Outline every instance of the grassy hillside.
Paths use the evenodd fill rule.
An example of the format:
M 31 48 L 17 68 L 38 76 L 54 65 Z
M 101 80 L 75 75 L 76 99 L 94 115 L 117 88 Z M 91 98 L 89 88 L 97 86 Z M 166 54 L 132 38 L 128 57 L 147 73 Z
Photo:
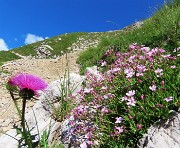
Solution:
M 51 51 L 53 54 L 54 55 L 59 55 L 61 51 L 62 51 L 66 50 L 69 46 L 77 40 L 77 38 L 83 35 L 88 34 L 86 33 L 72 33 L 68 34 L 65 34 L 53 37 L 42 41 L 27 45 L 19 48 L 13 49 L 13 51 L 18 53 L 24 56 L 32 55 L 35 56 L 36 54 L 35 50 L 34 49 L 41 45 L 42 42 L 45 42 L 47 45 L 52 46 L 50 47 L 54 49 Z
M 12 60 L 18 59 L 19 57 L 12 53 L 10 52 L 13 51 L 15 53 L 17 53 L 23 56 L 27 56 L 31 55 L 32 56 L 36 56 L 37 53 L 36 53 L 35 49 L 41 45 L 44 42 L 52 48 L 54 50 L 51 50 L 52 56 L 55 55 L 60 55 L 61 53 L 61 51 L 67 51 L 68 46 L 69 47 L 79 39 L 77 38 L 83 37 L 89 39 L 89 38 L 93 38 L 95 34 L 93 34 L 80 32 L 78 33 L 73 33 L 65 34 L 57 36 L 41 41 L 31 44 L 26 45 L 18 48 L 13 49 L 10 51 L 0 51 L 0 65 L 1 65 L 5 62 Z
M 160 8 L 159 9 L 152 17 L 144 21 L 144 24 L 139 28 L 131 29 L 127 29 L 123 31 L 117 33 L 115 38 L 114 36 L 110 36 L 102 38 L 101 42 L 97 48 L 90 49 L 86 51 L 83 52 L 79 58 L 78 63 L 81 64 L 81 73 L 84 73 L 85 68 L 93 65 L 97 65 L 99 61 L 103 58 L 104 52 L 109 49 L 112 48 L 117 51 L 119 50 L 122 52 L 126 51 L 126 50 L 130 44 L 135 43 L 139 44 L 140 45 L 144 45 L 152 48 L 157 47 L 163 48 L 168 50 L 173 49 L 179 46 L 180 46 L 180 27 L 177 22 L 180 22 L 180 0 L 176 0 L 171 3 L 166 4 L 164 7 Z
M 1 65 L 6 61 L 11 61 L 12 60 L 19 59 L 19 57 L 12 53 L 8 51 L 0 51 L 0 65 Z

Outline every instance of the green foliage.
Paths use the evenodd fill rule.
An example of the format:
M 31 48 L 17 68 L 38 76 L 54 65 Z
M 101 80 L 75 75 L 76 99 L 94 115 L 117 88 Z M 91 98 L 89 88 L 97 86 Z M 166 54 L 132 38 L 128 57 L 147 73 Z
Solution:
M 29 44 L 25 46 L 18 48 L 13 49 L 14 52 L 19 53 L 19 54 L 24 56 L 28 56 L 30 55 L 35 56 L 36 54 L 35 48 L 39 47 L 41 44 L 42 43 L 44 42 L 52 48 L 54 50 L 50 50 L 51 54 L 52 52 L 52 56 L 55 55 L 61 55 L 61 51 L 65 51 L 66 52 L 68 47 L 72 45 L 72 43 L 74 43 L 77 39 L 79 37 L 88 33 L 68 33 L 70 34 L 65 34 L 54 37 L 41 41 L 31 44 Z
M 19 59 L 19 57 L 12 53 L 8 51 L 0 51 L 0 65 L 1 65 L 5 62 L 17 59 Z
M 43 132 L 43 133 L 41 137 L 40 146 L 42 148 L 49 148 L 48 143 L 49 132 L 48 134 L 46 130 L 44 131 Z

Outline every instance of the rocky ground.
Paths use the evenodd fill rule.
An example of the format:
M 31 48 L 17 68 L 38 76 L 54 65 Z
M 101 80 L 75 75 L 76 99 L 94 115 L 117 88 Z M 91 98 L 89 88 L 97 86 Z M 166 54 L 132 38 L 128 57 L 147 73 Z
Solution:
M 46 81 L 48 83 L 53 82 L 51 81 L 57 80 L 65 74 L 65 70 L 67 67 L 67 60 L 68 62 L 68 67 L 70 72 L 78 73 L 79 71 L 78 67 L 80 67 L 76 64 L 76 60 L 78 56 L 78 54 L 82 51 L 75 51 L 77 52 L 70 53 L 68 54 L 66 59 L 66 55 L 59 57 L 55 59 L 39 59 L 27 58 L 8 62 L 4 64 L 1 68 L 2 71 L 6 71 L 7 72 L 0 73 L 0 89 L 1 93 L 0 102 L 0 130 L 4 132 L 8 130 L 13 127 L 13 124 L 17 122 L 19 119 L 18 115 L 13 102 L 4 85 L 7 81 L 8 77 L 15 74 L 19 72 L 23 72 L 31 74 L 33 74 L 40 77 Z M 27 110 L 31 108 L 35 102 L 36 101 L 29 101 L 27 105 L 28 109 Z M 21 100 L 19 100 L 19 104 L 21 104 Z M 1 132 L 0 135 L 2 134 Z

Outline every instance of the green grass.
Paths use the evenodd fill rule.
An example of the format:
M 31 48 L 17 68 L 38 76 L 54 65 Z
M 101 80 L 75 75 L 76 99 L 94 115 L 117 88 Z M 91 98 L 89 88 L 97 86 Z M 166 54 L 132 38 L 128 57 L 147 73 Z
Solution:
M 31 44 L 29 44 L 25 46 L 19 48 L 13 49 L 13 51 L 20 54 L 24 56 L 28 56 L 30 55 L 35 56 L 36 54 L 35 48 L 39 47 L 40 46 L 42 42 L 44 42 L 52 48 L 54 49 L 49 51 L 53 54 L 51 55 L 60 55 L 61 53 L 61 51 L 66 51 L 68 47 L 72 45 L 72 43 L 76 42 L 77 38 L 83 35 L 88 34 L 86 33 L 71 33 L 69 34 L 65 34 L 57 36 L 41 41 Z M 58 39 L 61 38 L 61 40 Z
M 12 53 L 8 51 L 0 51 L 0 65 L 1 65 L 5 62 L 17 59 L 19 59 L 19 57 Z
M 82 37 L 87 39 L 91 39 L 93 40 L 95 36 L 93 34 L 82 32 L 76 32 L 78 33 L 73 33 L 65 34 L 57 36 L 41 41 L 31 44 L 26 45 L 18 48 L 15 48 L 10 51 L 0 51 L 0 65 L 1 65 L 5 62 L 21 58 L 10 52 L 12 51 L 19 54 L 23 56 L 27 56 L 31 55 L 32 56 L 36 56 L 36 53 L 35 48 L 39 47 L 41 44 L 42 43 L 44 42 L 52 48 L 54 49 L 49 51 L 52 53 L 52 57 L 54 55 L 60 55 L 62 54 L 61 51 L 66 52 L 68 47 L 69 47 L 78 40 L 79 37 Z M 61 40 L 58 39 L 61 38 Z
M 89 49 L 83 52 L 80 56 L 77 62 L 82 65 L 81 66 L 81 74 L 83 74 L 85 70 L 85 68 L 93 65 L 97 65 L 99 61 L 103 58 L 104 52 L 106 50 L 112 47 L 117 51 L 118 49 L 122 52 L 126 51 L 126 50 L 130 44 L 134 43 L 138 43 L 140 45 L 144 45 L 152 48 L 156 47 L 160 47 L 169 50 L 169 49 L 173 49 L 180 45 L 180 30 L 178 25 L 177 25 L 180 20 L 180 1 L 176 0 L 171 3 L 166 4 L 164 7 L 158 9 L 158 11 L 150 18 L 144 21 L 144 25 L 140 28 L 131 29 L 127 29 L 123 31 L 118 32 L 107 35 L 107 32 L 105 37 L 101 39 L 101 43 L 98 47 L 93 49 Z M 92 56 L 93 53 L 96 56 Z

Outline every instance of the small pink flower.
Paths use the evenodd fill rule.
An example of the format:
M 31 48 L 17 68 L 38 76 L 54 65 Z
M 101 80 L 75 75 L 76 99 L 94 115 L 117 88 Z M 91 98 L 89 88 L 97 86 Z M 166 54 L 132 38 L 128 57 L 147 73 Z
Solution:
M 175 65 L 171 65 L 173 66 L 171 66 L 169 67 L 173 69 L 177 67 Z
M 144 94 L 143 94 L 139 97 L 142 99 L 144 99 Z
M 136 73 L 137 78 L 138 77 L 143 76 L 145 75 L 142 73 Z
M 102 60 L 101 62 L 101 66 L 106 66 L 107 62 L 106 64 L 106 61 Z
M 123 133 L 123 126 L 119 127 L 115 126 L 114 131 L 115 129 L 115 134 L 117 135 Z
M 84 88 L 84 93 L 89 93 L 94 90 L 92 89 L 94 88 Z
M 138 65 L 137 68 L 138 72 L 141 73 L 147 71 L 146 66 L 142 65 Z
M 132 90 L 128 92 L 125 94 L 129 97 L 136 95 L 135 94 L 135 90 Z
M 127 117 L 130 119 L 134 118 L 130 115 L 130 116 Z
M 120 123 L 125 119 L 121 117 L 116 117 L 116 123 L 115 121 L 116 124 Z
M 163 81 L 161 81 L 161 85 L 164 86 L 165 82 Z
M 125 101 L 129 99 L 125 96 L 121 98 L 121 101 Z
M 131 78 L 135 73 L 133 69 L 132 68 L 128 68 L 124 70 L 125 75 L 126 73 L 126 78 Z
M 130 106 L 135 106 L 136 102 L 134 98 L 135 97 L 130 97 L 128 100 L 127 105 Z
M 104 106 L 101 110 L 102 113 L 108 113 L 108 109 L 105 107 Z
M 159 69 L 159 68 L 155 70 L 155 72 L 157 75 L 157 77 L 159 77 L 163 75 L 163 69 Z
M 149 86 L 149 89 L 152 91 L 156 91 L 156 85 L 151 85 L 153 86 Z
M 92 137 L 92 133 L 90 132 L 86 134 L 85 137 L 86 139 L 90 140 Z
M 166 51 L 163 49 L 159 49 L 160 53 L 164 53 Z
M 167 102 L 169 102 L 173 100 L 173 97 L 171 96 L 168 98 L 163 99 Z
M 142 129 L 142 126 L 139 124 L 137 124 L 137 127 L 138 129 Z
M 84 143 L 80 144 L 80 148 L 87 148 L 87 146 L 86 142 L 82 142 Z

